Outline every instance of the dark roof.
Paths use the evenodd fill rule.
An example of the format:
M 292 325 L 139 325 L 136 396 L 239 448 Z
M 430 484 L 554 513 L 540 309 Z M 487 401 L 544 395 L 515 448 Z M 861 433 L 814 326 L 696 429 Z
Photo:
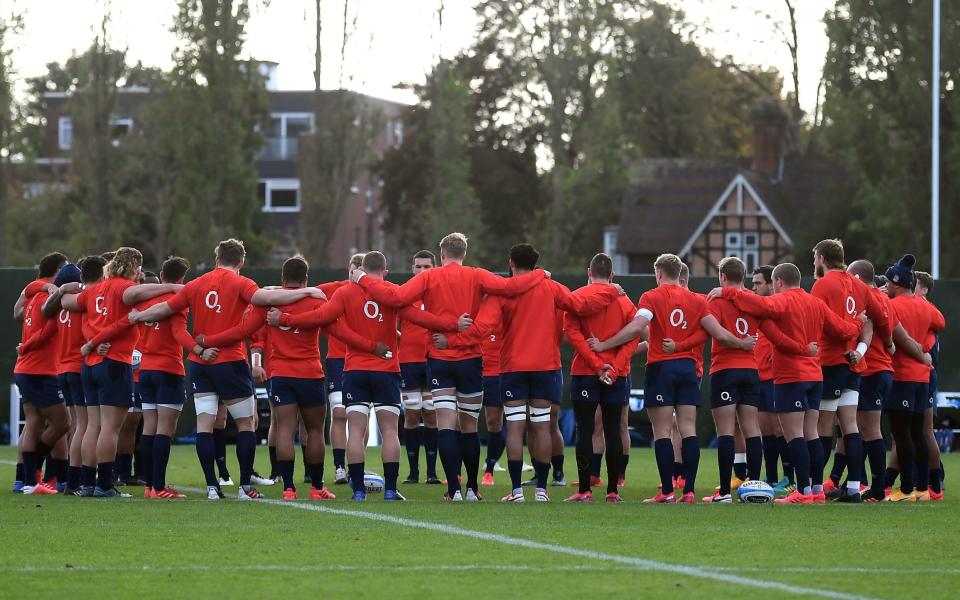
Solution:
M 834 160 L 789 158 L 785 161 L 783 179 L 775 184 L 764 174 L 751 170 L 748 164 L 732 159 L 641 159 L 632 164 L 622 207 L 617 252 L 629 255 L 654 255 L 663 252 L 679 252 L 696 230 L 722 193 L 737 174 L 742 174 L 754 188 L 764 203 L 790 237 L 796 240 L 798 231 L 814 221 L 812 217 L 833 200 L 853 187 L 848 175 Z

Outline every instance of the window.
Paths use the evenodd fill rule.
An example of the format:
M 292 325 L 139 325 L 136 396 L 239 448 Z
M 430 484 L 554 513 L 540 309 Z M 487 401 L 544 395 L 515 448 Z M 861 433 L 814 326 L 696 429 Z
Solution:
M 300 185 L 298 179 L 263 179 L 258 184 L 258 196 L 261 202 L 263 212 L 300 212 Z
M 270 123 L 264 133 L 264 146 L 256 158 L 264 160 L 296 160 L 298 156 L 299 137 L 313 132 L 314 119 L 312 113 L 272 113 Z
M 128 117 L 123 118 L 111 118 L 110 125 L 111 141 L 115 147 L 119 145 L 121 139 L 127 136 L 133 128 L 133 119 Z
M 760 236 L 758 232 L 731 232 L 729 231 L 725 233 L 725 256 L 737 256 L 743 260 L 749 273 L 759 266 L 759 245 Z
M 58 119 L 58 145 L 61 150 L 69 150 L 72 146 L 72 119 L 69 117 L 63 116 Z

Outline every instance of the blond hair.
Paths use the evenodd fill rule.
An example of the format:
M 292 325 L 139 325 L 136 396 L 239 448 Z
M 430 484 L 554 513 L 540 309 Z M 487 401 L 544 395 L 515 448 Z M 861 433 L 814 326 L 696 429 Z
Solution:
M 445 236 L 440 242 L 439 246 L 441 251 L 446 257 L 454 259 L 461 259 L 465 257 L 468 245 L 467 238 L 464 234 L 458 232 L 454 232 Z
M 684 265 L 680 258 L 676 255 L 672 254 L 661 254 L 655 261 L 654 265 L 655 271 L 660 271 L 668 280 L 678 280 Z
M 141 252 L 135 248 L 127 247 L 120 247 L 104 268 L 107 276 L 112 276 L 121 277 L 127 279 L 135 279 L 143 263 L 143 258 Z

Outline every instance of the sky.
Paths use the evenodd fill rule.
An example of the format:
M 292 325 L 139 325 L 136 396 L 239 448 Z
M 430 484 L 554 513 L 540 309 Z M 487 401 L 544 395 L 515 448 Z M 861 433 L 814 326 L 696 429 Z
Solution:
M 340 68 L 341 29 L 344 0 L 323 0 L 324 40 L 323 87 L 337 87 L 342 75 L 345 86 L 378 97 L 411 103 L 416 99 L 409 89 L 398 89 L 398 84 L 420 83 L 438 56 L 452 56 L 472 42 L 475 32 L 474 0 L 445 0 L 442 31 L 438 25 L 437 10 L 442 0 L 349 0 L 350 20 L 356 19 L 357 31 L 348 41 L 343 75 Z M 22 78 L 44 73 L 47 62 L 61 61 L 89 46 L 108 3 L 113 17 L 111 40 L 114 46 L 127 49 L 130 61 L 168 68 L 177 38 L 168 30 L 177 4 L 172 0 L 12 0 L 3 0 L 3 13 L 12 9 L 25 13 L 24 33 L 15 40 L 14 65 Z M 785 91 L 792 91 L 790 55 L 781 31 L 789 29 L 786 4 L 777 0 L 668 0 L 670 4 L 684 11 L 693 26 L 693 38 L 717 56 L 730 56 L 739 64 L 777 67 L 785 77 Z M 278 62 L 278 89 L 312 89 L 314 64 L 314 0 L 272 0 L 265 8 L 257 5 L 248 27 L 247 51 L 251 57 Z M 816 103 L 816 92 L 827 43 L 821 16 L 834 3 L 829 0 L 794 0 L 798 20 L 801 106 L 810 113 Z

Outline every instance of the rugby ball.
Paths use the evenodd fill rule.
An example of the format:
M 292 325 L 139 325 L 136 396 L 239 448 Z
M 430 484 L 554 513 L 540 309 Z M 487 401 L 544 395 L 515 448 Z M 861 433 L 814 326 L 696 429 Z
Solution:
M 741 484 L 737 491 L 737 497 L 741 503 L 770 503 L 774 498 L 774 491 L 772 487 L 765 482 L 757 480 L 750 480 Z
M 364 475 L 364 485 L 367 493 L 381 493 L 384 489 L 384 478 L 376 473 L 367 470 Z

